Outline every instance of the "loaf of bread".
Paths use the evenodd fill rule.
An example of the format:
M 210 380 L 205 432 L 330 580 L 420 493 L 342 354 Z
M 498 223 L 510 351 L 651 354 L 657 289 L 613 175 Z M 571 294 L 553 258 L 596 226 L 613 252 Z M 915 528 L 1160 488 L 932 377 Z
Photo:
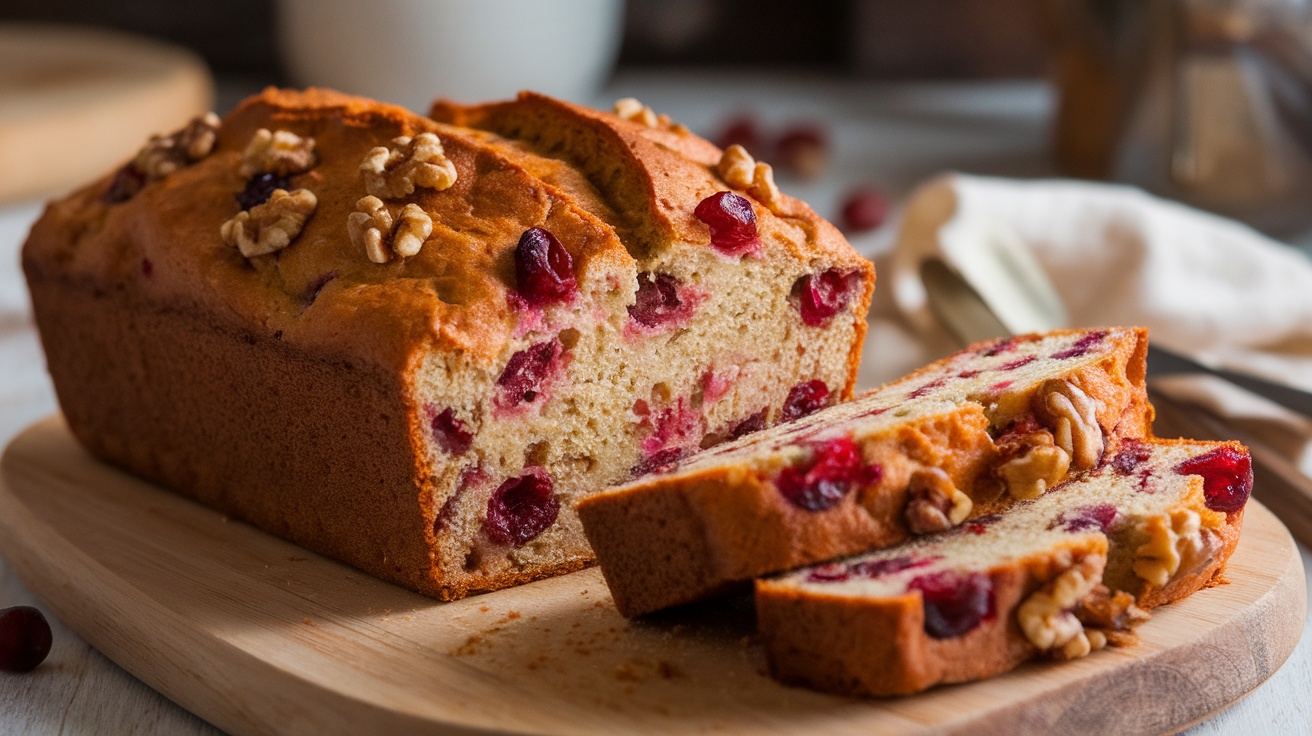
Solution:
M 23 248 L 23 263 L 58 399 L 73 434 L 98 457 L 306 547 L 423 593 L 449 599 L 581 568 L 594 559 L 573 509 L 576 501 L 696 450 L 851 396 L 874 278 L 873 267 L 804 204 L 778 192 L 768 167 L 735 150 L 724 152 L 630 99 L 614 115 L 531 94 L 488 107 L 435 106 L 444 123 L 384 104 L 325 91 L 267 90 L 222 120 L 210 115 L 149 143 L 120 170 L 48 206 Z
M 1073 471 L 1097 466 L 1109 439 L 1145 436 L 1153 415 L 1145 393 L 1146 332 L 1138 328 L 1065 331 L 989 341 L 975 345 L 852 401 L 708 450 L 667 473 L 644 477 L 581 501 L 579 513 L 619 612 L 631 617 L 745 586 L 754 577 L 906 541 L 910 536 L 948 529 L 972 515 L 990 514 L 1016 499 L 1035 497 Z
M 1236 443 L 1128 439 L 1104 463 L 1033 500 L 1018 503 L 1003 514 L 976 518 L 948 532 L 919 538 L 897 547 L 797 571 L 756 583 L 758 628 L 774 677 L 843 695 L 889 695 L 914 693 L 937 684 L 975 680 L 1002 673 L 1035 656 L 1078 657 L 1103 646 L 1127 641 L 1126 630 L 1146 618 L 1145 610 L 1183 598 L 1206 586 L 1220 573 L 1239 540 L 1244 508 L 1253 484 L 1248 450 Z

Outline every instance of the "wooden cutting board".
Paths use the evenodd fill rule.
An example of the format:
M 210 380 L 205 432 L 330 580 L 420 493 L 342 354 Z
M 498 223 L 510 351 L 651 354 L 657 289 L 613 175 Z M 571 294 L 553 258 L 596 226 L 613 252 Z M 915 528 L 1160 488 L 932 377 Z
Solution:
M 150 134 L 171 132 L 194 116 L 210 109 L 213 95 L 210 74 L 199 57 L 185 49 L 145 38 L 106 30 L 52 25 L 0 23 L 0 173 L 0 201 L 57 194 L 97 178 L 133 156 Z
M 1234 702 L 1266 679 L 1289 655 L 1302 633 L 1306 602 L 1300 558 L 1287 531 L 1262 505 L 1250 503 L 1242 541 L 1230 565 L 1230 584 L 1202 591 L 1183 603 L 1158 609 L 1135 648 L 1103 651 L 1070 663 L 1031 663 L 995 680 L 937 689 L 915 697 L 884 700 L 839 698 L 778 685 L 763 675 L 762 655 L 753 643 L 750 601 L 730 601 L 634 623 L 617 615 L 598 572 L 592 570 L 444 605 L 312 554 L 108 467 L 84 454 L 57 415 L 35 425 L 14 440 L 0 464 L 0 546 L 28 585 L 73 629 L 130 672 L 218 727 L 237 733 L 388 733 L 413 732 L 818 734 L 939 733 L 1160 733 L 1174 731 Z

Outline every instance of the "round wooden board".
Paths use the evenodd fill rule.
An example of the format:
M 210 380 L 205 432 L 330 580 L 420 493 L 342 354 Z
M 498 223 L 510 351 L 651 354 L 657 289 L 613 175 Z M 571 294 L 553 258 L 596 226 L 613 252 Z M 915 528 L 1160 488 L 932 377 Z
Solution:
M 1300 638 L 1306 603 L 1300 557 L 1287 531 L 1263 506 L 1251 502 L 1240 546 L 1230 563 L 1229 582 L 1157 611 L 1134 648 L 1104 651 L 1070 663 L 1032 663 L 1000 678 L 899 699 L 844 699 L 778 685 L 763 675 L 761 654 L 751 642 L 752 614 L 749 600 L 711 604 L 642 622 L 628 622 L 615 612 L 599 573 L 592 570 L 452 603 L 435 602 L 320 557 L 101 464 L 81 450 L 57 415 L 30 427 L 8 447 L 0 467 L 0 546 L 24 579 L 70 627 L 133 674 L 207 720 L 234 733 L 512 732 L 517 733 L 907 733 L 1161 733 L 1175 731 L 1241 698 L 1278 669 Z

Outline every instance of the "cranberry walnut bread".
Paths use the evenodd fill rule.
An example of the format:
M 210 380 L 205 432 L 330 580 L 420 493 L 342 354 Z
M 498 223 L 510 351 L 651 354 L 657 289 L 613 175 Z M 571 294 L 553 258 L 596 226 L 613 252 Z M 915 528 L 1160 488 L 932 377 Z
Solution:
M 1016 499 L 1035 497 L 1073 471 L 1097 466 L 1109 441 L 1148 434 L 1153 414 L 1144 389 L 1147 336 L 1142 328 L 1072 330 L 982 342 L 849 402 L 706 451 L 666 473 L 644 477 L 582 500 L 577 508 L 619 612 L 634 616 L 724 593 L 762 575 L 902 542 L 911 537 L 956 526 L 969 516 L 991 513 Z
M 501 106 L 443 109 L 478 122 L 514 119 L 494 131 L 445 124 L 384 104 L 325 91 L 269 91 L 248 100 L 222 122 L 211 115 L 150 143 L 117 172 L 47 207 L 23 249 L 23 262 L 52 376 L 69 427 L 91 453 L 297 543 L 423 593 L 449 599 L 577 569 L 594 560 L 572 507 L 578 499 L 704 446 L 851 395 L 874 278 L 874 268 L 805 205 L 778 192 L 762 164 L 743 182 L 741 160 L 628 102 L 622 115 L 592 111 L 529 93 Z
M 756 600 L 759 633 L 774 677 L 845 695 L 892 695 L 913 693 L 940 683 L 964 682 L 1000 674 L 1035 656 L 1074 658 L 1106 645 L 1133 642 L 1132 626 L 1148 618 L 1144 610 L 1184 598 L 1217 579 L 1238 542 L 1245 504 L 1253 486 L 1248 450 L 1237 443 L 1126 440 L 1100 467 L 998 515 L 981 517 L 951 531 L 917 539 L 901 546 L 757 581 Z

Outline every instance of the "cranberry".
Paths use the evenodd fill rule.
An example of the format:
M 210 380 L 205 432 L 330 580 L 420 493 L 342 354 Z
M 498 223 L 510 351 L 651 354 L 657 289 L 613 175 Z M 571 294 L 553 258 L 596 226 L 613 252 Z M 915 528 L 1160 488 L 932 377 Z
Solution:
M 507 480 L 498 487 L 489 498 L 484 526 L 487 537 L 499 544 L 518 547 L 535 538 L 555 522 L 561 505 L 553 493 L 553 482 L 542 469 L 529 469 L 528 474 Z
M 519 240 L 514 253 L 517 287 L 520 296 L 530 305 L 540 307 L 550 303 L 566 300 L 577 294 L 577 285 L 573 270 L 573 259 L 557 238 L 547 230 L 534 226 L 525 231 Z
M 1151 456 L 1151 447 L 1146 443 L 1137 439 L 1130 438 L 1122 441 L 1117 452 L 1109 463 L 1115 472 L 1121 475 L 1131 475 L 1137 470 L 1139 466 Z
M 554 339 L 535 344 L 512 355 L 502 373 L 496 382 L 497 394 L 494 401 L 497 406 L 503 408 L 514 408 L 524 404 L 530 404 L 535 401 L 563 351 L 563 347 L 559 340 Z
M 722 254 L 733 257 L 756 254 L 762 247 L 758 236 L 756 216 L 751 204 L 747 199 L 732 192 L 722 191 L 703 199 L 694 210 L 694 217 L 708 225 L 711 232 L 711 245 Z
M 1240 510 L 1245 504 L 1252 490 L 1253 478 L 1250 455 L 1228 447 L 1221 447 L 1185 461 L 1175 467 L 1175 473 L 1201 475 L 1204 483 L 1205 504 L 1211 509 L 1228 513 Z
M 747 113 L 742 113 L 727 122 L 715 139 L 716 145 L 722 149 L 726 149 L 735 144 L 739 145 L 756 156 L 763 152 L 763 135 L 754 115 Z
M 455 416 L 454 408 L 447 408 L 441 412 L 434 415 L 430 424 L 433 436 L 438 445 L 448 452 L 457 455 L 467 452 L 472 444 L 473 436 L 465 423 Z
M 925 566 L 940 558 L 936 556 L 927 558 L 916 559 L 910 556 L 902 556 L 900 557 L 855 563 L 851 567 L 853 574 L 866 578 L 872 579 L 906 570 Z
M 1013 337 L 999 339 L 995 344 L 984 349 L 981 353 L 982 356 L 991 357 L 1011 351 L 1017 346 L 1017 340 Z
M 647 422 L 653 427 L 653 433 L 642 441 L 642 450 L 651 455 L 670 446 L 687 446 L 695 440 L 701 425 L 701 416 L 698 411 L 685 405 L 684 398 L 679 398 L 675 405 L 666 407 L 652 414 Z M 635 415 L 639 412 L 635 401 Z
M 1107 336 L 1108 332 L 1105 330 L 1099 330 L 1085 334 L 1076 341 L 1071 347 L 1054 353 L 1051 357 L 1054 359 L 1067 359 L 1080 357 L 1088 353 L 1093 347 Z
M 970 533 L 978 536 L 986 533 L 989 526 L 996 522 L 1003 517 L 999 514 L 992 514 L 974 518 L 967 521 L 961 525 L 945 533 L 950 534 Z
M 630 472 L 633 477 L 637 477 L 650 474 L 668 472 L 674 469 L 687 452 L 684 448 L 670 447 L 659 450 L 645 458 L 632 468 Z
M 120 203 L 129 199 L 142 189 L 146 183 L 146 174 L 132 163 L 128 163 L 117 170 L 106 191 L 102 198 L 105 203 L 112 204 Z
M 975 377 L 981 374 L 983 370 L 977 369 L 965 369 L 967 370 L 960 371 L 957 375 L 957 377 L 967 379 Z
M 25 673 L 34 669 L 45 660 L 52 646 L 52 633 L 46 618 L 38 609 L 28 606 L 18 606 L 0 610 L 0 670 L 13 673 Z
M 780 474 L 776 482 L 778 489 L 787 500 L 795 506 L 810 511 L 820 511 L 834 507 L 857 486 L 877 481 L 883 472 L 877 467 L 866 466 L 855 443 L 850 438 L 838 438 L 814 447 L 814 455 L 811 465 L 804 470 L 800 467 L 785 468 Z
M 249 179 L 242 191 L 236 195 L 236 199 L 242 210 L 249 210 L 268 201 L 275 189 L 291 190 L 291 184 L 287 177 L 272 173 L 266 172 L 257 174 Z
M 998 366 L 996 370 L 1003 371 L 1011 371 L 1030 364 L 1037 360 L 1037 356 L 1033 355 L 1029 355 L 1018 358 Z
M 306 292 L 306 301 L 311 304 L 316 301 L 320 293 L 327 285 L 338 277 L 338 272 L 333 270 L 319 277 L 313 282 L 310 285 Z
M 924 627 L 927 634 L 934 639 L 944 639 L 958 637 L 976 628 L 985 620 L 993 618 L 995 611 L 994 593 L 991 579 L 986 574 L 978 572 L 961 573 L 954 571 L 943 571 L 914 578 L 908 585 L 908 589 L 920 591 L 924 602 Z
M 631 320 L 649 328 L 657 328 L 683 317 L 685 311 L 678 292 L 678 282 L 674 277 L 667 274 L 653 274 L 645 272 L 637 275 L 638 285 L 635 304 L 627 308 Z
M 776 144 L 777 163 L 783 168 L 805 179 L 813 179 L 822 172 L 827 162 L 829 146 L 828 136 L 824 128 L 817 124 L 799 124 L 788 129 L 781 134 Z
M 883 224 L 888 214 L 888 203 L 886 197 L 878 190 L 868 187 L 857 187 L 849 192 L 843 201 L 841 212 L 842 229 L 847 232 L 862 232 L 874 229 Z
M 827 386 L 822 380 L 814 379 L 796 385 L 791 389 L 782 407 L 780 421 L 785 422 L 794 420 L 811 414 L 822 408 L 825 404 L 830 392 Z
M 1048 529 L 1055 529 L 1059 527 L 1068 532 L 1074 532 L 1097 529 L 1103 532 L 1107 532 L 1118 516 L 1118 510 L 1112 504 L 1096 504 L 1064 511 L 1048 525 Z
M 945 385 L 948 377 L 942 376 L 925 384 L 910 392 L 909 398 L 920 398 Z
M 986 392 L 990 394 L 998 394 L 1013 385 L 1014 381 L 1010 380 L 1004 380 L 995 383 L 986 388 Z
M 764 408 L 743 420 L 736 425 L 730 430 L 729 435 L 731 439 L 737 439 L 748 434 L 763 430 L 766 426 L 768 414 L 768 409 Z
M 818 274 L 809 274 L 801 277 L 795 283 L 792 291 L 804 323 L 809 326 L 821 326 L 850 303 L 854 292 L 860 283 L 860 273 L 855 271 L 844 274 L 834 269 L 830 269 Z
M 847 581 L 851 575 L 848 567 L 841 563 L 828 563 L 811 569 L 806 578 L 806 582 L 818 582 L 822 583 L 839 582 Z

